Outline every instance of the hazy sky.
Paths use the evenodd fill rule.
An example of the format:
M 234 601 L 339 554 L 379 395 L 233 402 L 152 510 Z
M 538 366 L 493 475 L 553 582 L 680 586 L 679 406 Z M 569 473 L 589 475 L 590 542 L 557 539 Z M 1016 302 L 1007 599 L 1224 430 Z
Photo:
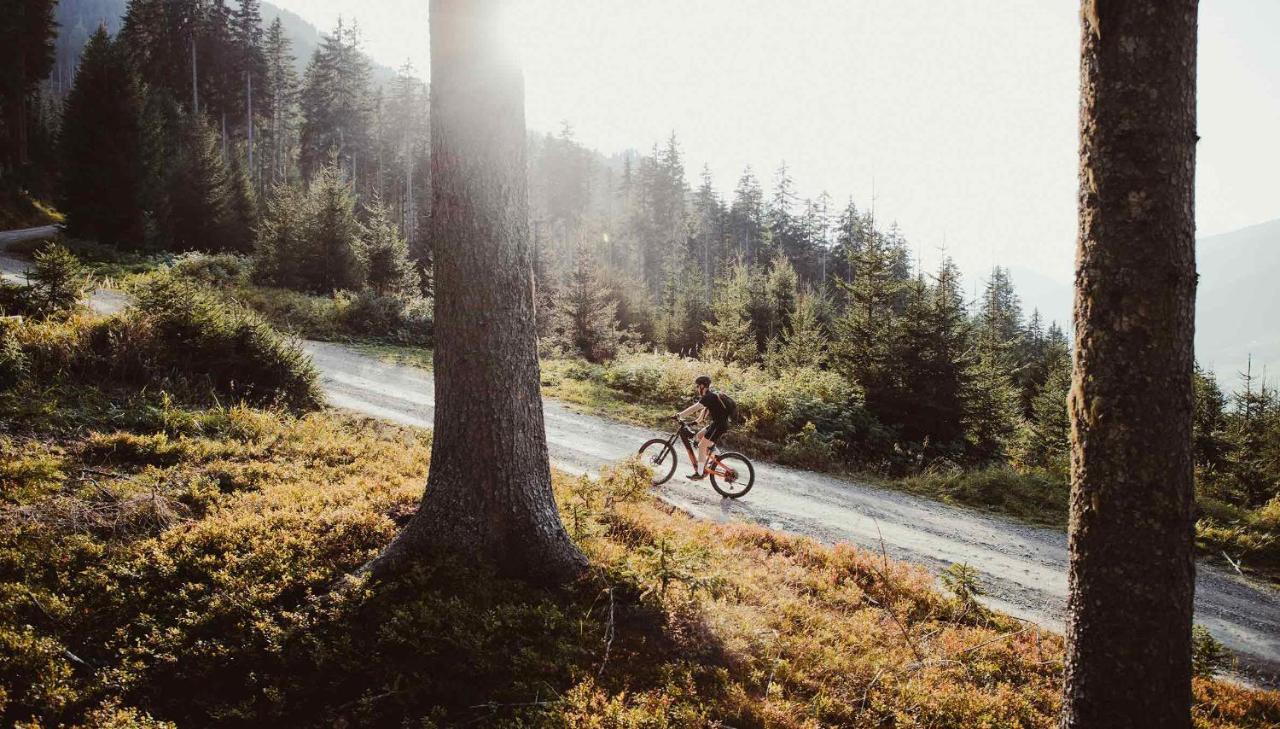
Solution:
M 827 190 L 841 203 L 851 195 L 860 208 L 870 204 L 874 185 L 877 220 L 896 221 L 929 267 L 944 244 L 971 278 L 996 263 L 1070 284 L 1074 250 L 1079 36 L 1076 1 L 1061 0 L 515 0 L 510 27 L 525 62 L 528 125 L 535 130 L 554 130 L 567 119 L 582 142 L 607 154 L 629 148 L 647 149 L 676 131 L 692 183 L 705 162 L 722 192 L 729 193 L 748 162 L 768 189 L 779 164 L 785 160 L 803 197 Z M 1280 8 L 1275 0 L 1201 0 L 1198 213 L 1200 235 L 1209 235 L 1280 217 Z M 328 30 L 339 14 L 359 20 L 368 53 L 390 67 L 411 59 L 424 77 L 429 73 L 427 0 L 274 0 Z

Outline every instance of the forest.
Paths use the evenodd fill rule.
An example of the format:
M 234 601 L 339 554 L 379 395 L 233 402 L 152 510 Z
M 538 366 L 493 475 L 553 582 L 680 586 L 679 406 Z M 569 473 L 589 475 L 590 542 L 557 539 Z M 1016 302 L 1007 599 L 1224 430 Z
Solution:
M 5 229 L 56 221 L 66 225 L 58 244 L 30 246 L 37 274 L 26 286 L 0 282 L 0 313 L 34 322 L 0 329 L 0 388 L 10 409 L 55 377 L 87 378 L 97 366 L 115 386 L 137 387 L 130 365 L 168 382 L 178 400 L 141 395 L 129 411 L 155 433 L 111 436 L 107 402 L 48 387 L 24 415 L 65 437 L 87 425 L 90 439 L 21 455 L 7 425 L 5 483 L 140 469 L 112 486 L 127 489 L 170 468 L 186 480 L 164 515 L 122 515 L 120 530 L 154 534 L 175 563 L 196 570 L 199 547 L 165 528 L 219 510 L 231 521 L 253 508 L 238 496 L 251 453 L 274 485 L 255 496 L 273 512 L 297 495 L 286 479 L 346 478 L 323 451 L 333 446 L 363 465 L 382 458 L 386 487 L 359 498 L 403 527 L 414 471 L 425 467 L 431 437 L 378 425 L 381 442 L 345 415 L 318 414 L 315 375 L 276 333 L 380 345 L 405 358 L 436 347 L 437 238 L 433 210 L 431 88 L 409 64 L 379 79 L 355 25 L 339 20 L 308 58 L 298 58 L 280 18 L 264 23 L 259 0 L 129 0 L 117 34 L 104 26 L 89 34 L 70 80 L 55 53 L 54 0 L 22 0 L 0 20 L 0 221 Z M 1067 525 L 1071 447 L 1069 414 L 1073 344 L 1067 325 L 1024 310 L 1008 270 L 999 266 L 967 281 L 951 258 L 924 271 L 897 225 L 876 218 L 875 206 L 826 194 L 803 200 L 785 163 L 769 174 L 746 167 L 726 197 L 708 170 L 688 171 L 676 132 L 648 148 L 606 155 L 580 144 L 567 120 L 558 131 L 525 131 L 533 300 L 544 393 L 649 426 L 688 404 L 693 374 L 708 373 L 741 404 L 732 439 L 779 463 L 871 478 L 885 484 L 1054 526 Z M 682 630 L 696 631 L 695 604 L 752 588 L 740 580 L 698 581 L 740 557 L 768 571 L 761 549 L 824 576 L 859 573 L 857 591 L 902 609 L 908 638 L 893 660 L 922 663 L 912 633 L 1017 630 L 972 603 L 975 587 L 960 569 L 955 600 L 936 604 L 926 579 L 912 572 L 896 584 L 869 558 L 734 526 L 711 552 L 698 529 L 635 499 L 623 465 L 602 497 L 557 474 L 554 495 L 591 560 L 613 560 L 634 628 L 653 631 L 654 610 Z M 608 623 L 578 595 L 541 597 L 506 608 L 499 634 L 518 632 L 534 612 L 554 614 L 555 631 L 524 658 L 561 667 L 572 678 L 560 718 L 634 712 L 635 726 L 663 700 L 679 708 L 690 726 L 705 718 L 689 695 L 713 689 L 718 712 L 784 726 L 785 700 L 765 707 L 772 682 L 812 699 L 803 711 L 816 722 L 840 726 L 851 686 L 813 689 L 843 679 L 800 656 L 814 646 L 781 645 L 768 667 L 760 645 L 746 649 L 750 686 L 649 650 L 635 634 L 617 647 L 649 671 L 646 697 L 629 706 L 624 683 L 570 648 L 571 621 L 613 631 L 612 587 Z M 185 667 L 167 680 L 182 691 L 220 674 L 214 650 L 183 664 L 181 646 L 218 626 L 186 627 L 183 636 L 148 634 L 137 667 L 118 669 L 130 700 L 187 721 L 266 719 L 309 701 L 328 667 L 354 665 L 361 650 L 396 651 L 392 637 L 354 638 L 337 625 L 343 617 L 400 631 L 417 624 L 382 594 L 362 608 L 351 595 L 289 615 L 272 612 L 280 596 L 256 592 L 248 605 L 226 606 L 219 620 L 267 625 L 240 657 L 257 665 L 295 665 L 314 681 L 304 688 L 267 669 L 254 687 L 277 700 L 260 703 L 221 685 L 209 706 L 183 706 L 154 682 L 165 661 Z M 1203 555 L 1272 581 L 1280 575 L 1280 393 L 1252 370 L 1231 393 L 1198 366 L 1192 373 L 1196 540 Z M 282 545 L 263 559 L 355 567 L 390 527 L 316 502 L 313 507 L 347 532 L 331 540 L 303 526 L 313 545 Z M 351 703 L 328 703 L 303 723 L 388 719 L 381 693 L 418 711 L 452 691 L 449 680 L 405 690 L 384 675 L 369 686 L 329 686 Z M 96 678 L 77 687 L 44 646 L 25 654 L 55 688 L 0 700 L 0 716 L 18 716 L 42 705 L 65 719 L 107 694 Z M 1039 725 L 1055 677 L 1020 653 L 1014 682 L 1029 690 L 1025 715 L 1002 714 L 955 686 L 955 705 L 930 704 L 925 712 L 941 723 L 998 715 L 1011 725 Z M 423 586 L 452 623 L 446 649 L 479 681 L 502 682 L 463 647 L 488 639 L 428 570 L 392 586 L 392 594 Z M 122 282 L 145 303 L 127 319 L 92 323 L 76 308 L 91 287 Z M 79 593 L 40 611 L 68 622 L 72 606 L 101 608 L 120 628 L 116 637 L 79 623 L 69 634 L 115 644 L 126 634 L 126 606 Z M 845 587 L 814 586 L 813 619 L 845 642 L 870 614 L 841 614 Z M 121 571 L 150 570 L 141 552 L 126 552 L 95 578 L 99 589 L 118 590 Z M 756 621 L 779 600 L 798 611 L 804 589 L 782 584 L 747 610 Z M 301 473 L 266 446 L 274 440 L 324 465 L 321 475 Z M 323 580 L 283 566 L 284 590 L 315 597 Z M 494 712 L 514 722 L 525 716 L 532 686 L 520 686 Z M 180 342 L 221 365 L 194 370 L 165 349 Z M 853 668 L 865 706 L 886 689 L 866 666 Z M 59 569 L 9 542 L 4 575 L 24 558 L 49 575 Z M 725 648 L 690 633 L 669 647 L 709 656 Z M 99 522 L 73 558 L 86 563 L 113 527 Z M 218 549 L 234 549 L 230 521 L 203 527 Z M 923 672 L 909 678 L 920 697 L 953 678 Z M 141 715 L 107 702 L 94 710 L 126 727 Z M 291 412 L 281 423 L 229 404 L 236 400 Z M 183 612 L 175 597 L 152 615 L 158 626 Z M 157 589 L 184 590 L 175 574 L 147 574 Z M 475 577 L 442 562 L 446 583 Z M 271 632 L 316 640 L 273 645 Z M 236 577 L 220 571 L 209 578 L 234 591 Z M 33 605 L 53 597 L 46 585 L 29 592 Z M 55 542 L 68 536 L 51 527 L 31 533 Z M 225 354 L 243 341 L 252 363 Z M 6 682 L 26 668 L 0 664 Z M 655 519 L 675 536 L 654 539 Z M 756 642 L 739 628 L 726 641 Z M 460 703 L 437 718 L 458 721 Z M 62 423 L 49 408 L 76 411 Z

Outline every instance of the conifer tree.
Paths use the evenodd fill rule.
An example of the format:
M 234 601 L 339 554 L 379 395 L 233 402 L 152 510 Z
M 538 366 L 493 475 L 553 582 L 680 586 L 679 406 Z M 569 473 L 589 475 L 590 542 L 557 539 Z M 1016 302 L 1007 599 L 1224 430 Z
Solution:
M 565 352 L 581 356 L 592 362 L 601 362 L 615 357 L 623 337 L 617 318 L 617 302 L 612 299 L 602 283 L 597 263 L 586 246 L 579 244 L 575 249 L 572 265 L 559 292 L 551 325 L 553 345 Z
M 299 96 L 302 119 L 300 135 L 300 167 L 305 178 L 309 179 L 328 163 L 330 152 L 336 151 L 340 165 L 348 176 L 361 174 L 360 164 L 371 167 L 370 142 L 373 123 L 373 109 L 369 84 L 370 62 L 361 50 L 357 31 L 340 19 L 333 33 L 326 35 L 310 61 Z
M 75 235 L 131 248 L 143 245 L 141 125 L 142 93 L 121 45 L 108 37 L 105 28 L 99 28 L 86 46 L 74 84 L 66 102 L 60 145 L 61 168 L 60 187 L 60 204 L 67 217 L 68 230 Z
M 729 231 L 734 251 L 747 265 L 753 265 L 761 258 L 765 224 L 764 216 L 763 193 L 759 183 L 749 165 L 739 179 L 729 213 Z
M 828 304 L 822 299 L 822 295 L 806 288 L 800 291 L 785 331 L 778 337 L 770 341 L 765 358 L 766 367 L 776 376 L 796 369 L 819 369 L 825 367 L 828 361 L 828 335 L 822 322 L 822 311 Z
M 358 290 L 366 279 L 366 273 L 362 240 L 364 233 L 355 213 L 356 200 L 350 189 L 350 184 L 339 165 L 337 155 L 331 155 L 329 163 L 320 170 L 312 182 L 308 192 L 310 213 L 314 216 L 309 236 L 310 242 L 304 265 L 306 288 L 317 293 L 330 293 L 341 290 Z
M 969 370 L 970 328 L 965 312 L 958 269 L 949 257 L 941 263 L 933 285 L 929 286 L 922 277 L 906 285 L 908 304 L 894 333 L 891 356 L 896 374 L 877 399 L 878 415 L 886 424 L 896 427 L 907 442 L 929 445 L 930 454 L 958 455 L 963 448 L 966 415 L 965 396 L 971 383 Z
M 278 184 L 290 179 L 297 127 L 296 114 L 298 80 L 291 48 L 291 42 L 284 32 L 281 20 L 277 16 L 267 31 L 264 42 L 264 77 L 262 85 L 262 112 L 268 121 L 262 135 L 263 158 L 261 162 L 270 172 L 264 177 L 272 184 Z
M 1061 476 L 1067 476 L 1069 453 L 1069 425 L 1067 403 L 1071 380 L 1071 363 L 1069 353 L 1063 348 L 1055 351 L 1056 357 L 1047 367 L 1044 381 L 1032 397 L 1029 417 L 1019 439 L 1014 461 L 1020 466 L 1047 469 Z
M 39 115 L 37 110 L 39 85 L 53 67 L 56 30 L 53 13 L 55 0 L 13 0 L 0 15 L 0 182 L 9 176 L 5 173 L 24 168 L 31 163 L 31 141 Z
M 253 238 L 233 227 L 232 222 L 238 213 L 233 208 L 233 182 L 220 150 L 220 138 L 203 116 L 186 114 L 180 122 L 181 140 L 166 175 L 159 224 L 163 244 L 170 250 L 247 250 Z
M 1193 420 L 1193 448 L 1198 484 L 1203 484 L 1223 468 L 1227 445 L 1225 440 L 1227 400 L 1212 373 L 1201 368 L 1197 362 L 1193 371 L 1193 390 L 1195 398 Z
M 259 219 L 259 207 L 257 194 L 243 155 L 233 153 L 230 157 L 227 173 L 228 177 L 228 202 L 225 219 L 225 241 L 222 248 L 242 253 L 252 252 L 255 232 Z
M 717 289 L 711 305 L 713 320 L 705 323 L 705 341 L 703 349 L 706 358 L 720 361 L 744 364 L 754 363 L 758 355 L 756 338 L 751 326 L 751 272 L 746 263 L 740 260 L 733 267 L 730 275 Z
M 767 341 L 782 335 L 786 331 L 790 329 L 792 316 L 796 308 L 799 288 L 798 276 L 789 258 L 782 252 L 777 252 L 765 280 L 765 302 L 767 313 L 766 322 L 761 335 Z
M 309 251 L 312 214 L 306 192 L 300 185 L 283 184 L 275 187 L 268 198 L 262 222 L 258 230 L 253 261 L 254 278 L 264 284 L 304 291 L 309 288 L 306 276 L 305 263 L 311 256 Z
M 369 220 L 365 228 L 364 251 L 367 273 L 367 284 L 377 295 L 403 297 L 418 293 L 421 285 L 418 273 L 408 254 L 408 245 L 391 216 L 391 210 L 379 200 L 375 200 L 370 207 Z

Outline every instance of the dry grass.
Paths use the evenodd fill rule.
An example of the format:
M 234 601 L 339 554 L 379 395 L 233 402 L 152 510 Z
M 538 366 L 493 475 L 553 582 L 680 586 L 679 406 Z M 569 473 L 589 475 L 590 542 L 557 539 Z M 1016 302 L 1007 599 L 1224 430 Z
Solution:
M 329 585 L 380 549 L 415 508 L 428 465 L 430 434 L 337 413 L 297 416 L 239 408 L 212 408 L 114 426 L 109 415 L 87 416 L 77 431 L 8 433 L 0 443 L 12 466 L 0 471 L 6 494 L 22 494 L 0 506 L 0 709 L 4 720 L 132 725 L 159 719 L 186 725 L 386 725 L 662 726 L 1053 726 L 1059 704 L 1062 640 L 939 593 L 925 571 L 849 545 L 831 547 L 753 526 L 700 523 L 649 499 L 641 474 L 626 464 L 595 481 L 556 475 L 557 494 L 567 525 L 594 565 L 590 578 L 561 592 L 537 589 L 445 556 L 427 556 L 420 569 L 396 582 L 329 594 Z M 1273 727 L 1280 718 L 1280 697 L 1198 679 L 1197 726 Z

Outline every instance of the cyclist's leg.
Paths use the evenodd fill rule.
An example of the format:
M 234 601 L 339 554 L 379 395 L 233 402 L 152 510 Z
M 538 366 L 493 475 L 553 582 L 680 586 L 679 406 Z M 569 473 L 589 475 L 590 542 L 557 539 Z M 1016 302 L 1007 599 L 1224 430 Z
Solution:
M 697 454 L 699 457 L 699 462 L 695 464 L 695 473 L 703 473 L 706 465 L 708 461 L 709 453 L 712 443 L 707 436 L 713 425 L 708 425 L 698 432 L 696 436 L 697 446 Z

